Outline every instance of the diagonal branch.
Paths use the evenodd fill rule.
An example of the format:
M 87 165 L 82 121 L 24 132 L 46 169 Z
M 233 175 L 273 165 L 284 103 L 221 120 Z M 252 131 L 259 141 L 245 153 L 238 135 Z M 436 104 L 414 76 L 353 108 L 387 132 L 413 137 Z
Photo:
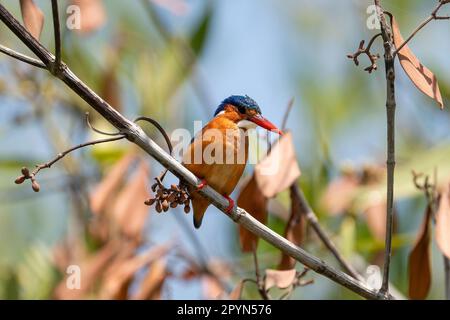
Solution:
M 124 117 L 101 98 L 78 78 L 70 69 L 64 65 L 55 75 L 92 107 L 101 114 L 104 118 L 125 135 L 127 139 L 137 145 L 170 171 L 176 176 L 192 186 L 197 185 L 202 181 L 167 153 L 145 134 L 139 126 Z M 240 224 L 251 232 L 258 236 L 314 271 L 345 287 L 363 297 L 369 299 L 380 299 L 393 298 L 379 293 L 371 289 L 364 283 L 355 279 L 344 273 L 333 268 L 323 261 L 303 250 L 258 221 L 243 209 L 235 207 L 228 215 L 232 220 Z M 24 27 L 14 18 L 4 6 L 0 3 L 0 20 L 31 50 L 40 58 L 45 65 L 51 65 L 54 60 L 53 55 L 26 31 Z M 226 213 L 229 201 L 208 185 L 200 191 L 202 195 L 223 212 Z

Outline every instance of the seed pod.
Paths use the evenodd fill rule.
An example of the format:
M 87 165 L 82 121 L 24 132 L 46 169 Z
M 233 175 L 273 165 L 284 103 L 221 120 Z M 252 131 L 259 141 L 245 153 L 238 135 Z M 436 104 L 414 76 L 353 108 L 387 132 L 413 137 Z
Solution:
M 157 201 L 155 208 L 158 213 L 161 213 L 162 210 L 161 203 L 160 201 Z
M 23 175 L 20 176 L 15 179 L 15 183 L 18 184 L 22 184 L 25 180 L 25 176 Z
M 176 208 L 178 205 L 178 203 L 176 202 L 171 202 L 170 205 L 171 208 Z
M 184 210 L 184 211 L 186 214 L 190 212 L 190 206 L 189 205 L 185 205 Z
M 190 200 L 188 199 L 184 201 L 184 205 L 188 205 L 187 206 L 190 204 Z
M 32 182 L 32 188 L 34 192 L 39 192 L 40 190 L 40 186 L 35 180 L 33 181 Z
M 156 200 L 155 198 L 150 198 L 148 199 L 143 203 L 149 206 L 153 205 Z
M 168 199 L 167 197 L 168 202 L 173 203 L 176 199 L 177 196 L 175 192 L 172 192 L 168 197 Z
M 164 212 L 167 212 L 169 208 L 169 204 L 167 200 L 164 200 L 162 203 L 162 208 Z
M 29 169 L 25 167 L 22 167 L 21 171 L 22 173 L 25 177 L 29 177 L 30 175 Z

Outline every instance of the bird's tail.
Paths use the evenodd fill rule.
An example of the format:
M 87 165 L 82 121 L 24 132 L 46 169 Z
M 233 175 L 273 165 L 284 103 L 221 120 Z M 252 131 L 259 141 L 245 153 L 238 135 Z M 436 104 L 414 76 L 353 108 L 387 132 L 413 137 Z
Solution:
M 192 196 L 193 216 L 193 221 L 195 228 L 199 229 L 202 223 L 202 220 L 206 210 L 210 204 L 209 201 L 200 195 L 196 193 L 193 193 Z

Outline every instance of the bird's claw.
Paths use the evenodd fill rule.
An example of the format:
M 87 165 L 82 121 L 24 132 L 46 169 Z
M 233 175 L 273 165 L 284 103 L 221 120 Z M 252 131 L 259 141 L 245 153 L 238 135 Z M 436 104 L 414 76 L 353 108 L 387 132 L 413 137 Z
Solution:
M 200 190 L 204 189 L 207 185 L 207 181 L 204 179 L 202 179 L 200 183 L 196 185 L 197 192 L 199 190 Z
M 225 210 L 226 213 L 229 214 L 231 213 L 235 205 L 235 204 L 234 200 L 229 197 L 230 196 L 224 195 L 224 197 L 228 200 L 229 204 L 227 208 Z

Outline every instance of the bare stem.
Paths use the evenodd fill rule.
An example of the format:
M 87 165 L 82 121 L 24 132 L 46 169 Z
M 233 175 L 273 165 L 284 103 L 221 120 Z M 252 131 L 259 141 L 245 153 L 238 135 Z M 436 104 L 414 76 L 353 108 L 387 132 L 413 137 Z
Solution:
M 58 161 L 60 160 L 68 154 L 78 149 L 88 146 L 104 143 L 120 140 L 126 138 L 124 137 L 126 136 L 122 135 L 120 136 L 96 140 L 80 144 L 62 152 L 57 155 L 56 157 L 49 161 L 45 163 L 36 166 L 36 168 L 31 174 L 31 176 L 36 176 L 40 170 L 44 169 L 49 168 Z
M 446 300 L 450 300 L 450 259 L 443 255 L 444 263 L 445 281 L 445 298 Z
M 255 247 L 253 250 L 254 265 L 255 267 L 256 284 L 259 292 L 261 296 L 264 300 L 271 300 L 265 288 L 264 278 L 262 277 L 261 277 L 258 260 L 256 249 Z
M 54 28 L 55 50 L 55 64 L 58 69 L 61 64 L 61 39 L 60 24 L 58 6 L 57 0 L 53 0 L 51 1 L 52 5 L 52 9 L 53 23 Z
M 386 20 L 384 13 L 380 4 L 380 0 L 374 0 L 377 10 L 378 17 L 381 25 L 381 31 L 384 44 L 384 54 L 386 81 L 386 102 L 387 124 L 387 200 L 386 223 L 385 253 L 384 258 L 383 277 L 382 286 L 379 293 L 389 295 L 389 275 L 392 250 L 393 216 L 394 186 L 395 156 L 395 112 L 396 108 L 395 89 L 395 80 L 394 55 L 395 47 L 393 41 L 392 31 Z
M 38 67 L 38 68 L 47 69 L 46 65 L 42 63 L 42 62 L 38 60 L 25 55 L 21 53 L 15 51 L 9 48 L 2 45 L 0 45 L 0 52 L 1 52 L 11 57 L 31 65 Z

